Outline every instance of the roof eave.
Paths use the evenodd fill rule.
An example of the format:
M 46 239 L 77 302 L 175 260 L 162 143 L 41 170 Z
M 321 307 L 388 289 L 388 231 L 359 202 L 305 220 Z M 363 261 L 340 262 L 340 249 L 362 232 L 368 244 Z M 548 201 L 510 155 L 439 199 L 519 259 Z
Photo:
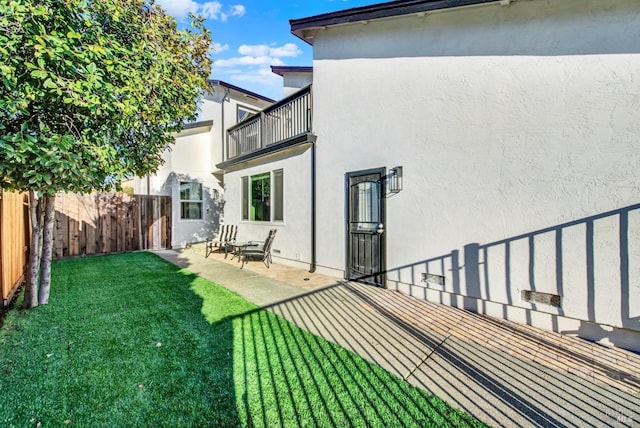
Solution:
M 313 45 L 315 38 L 315 33 L 332 26 L 375 20 L 413 14 L 417 14 L 449 9 L 474 6 L 490 3 L 502 2 L 500 0 L 397 0 L 388 2 L 355 8 L 298 19 L 289 20 L 292 34 L 309 44 Z
M 277 101 L 261 95 L 256 93 L 245 89 L 220 80 L 214 79 L 209 79 L 209 83 L 215 86 L 220 86 L 228 89 L 233 90 L 247 97 L 271 103 L 273 103 Z
M 186 123 L 183 125 L 182 130 L 186 130 L 190 129 L 199 128 L 212 127 L 213 125 L 213 120 L 205 120 L 203 121 Z
M 284 74 L 289 73 L 313 73 L 313 66 L 273 66 L 272 64 L 271 69 L 272 73 L 279 75 L 284 77 Z

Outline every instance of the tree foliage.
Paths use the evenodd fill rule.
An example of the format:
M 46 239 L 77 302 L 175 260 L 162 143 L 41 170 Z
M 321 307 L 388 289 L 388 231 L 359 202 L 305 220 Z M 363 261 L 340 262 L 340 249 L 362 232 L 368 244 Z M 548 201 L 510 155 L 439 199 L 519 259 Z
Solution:
M 33 235 L 31 250 L 46 259 L 52 243 L 47 241 L 47 228 L 52 227 L 52 208 L 46 209 L 58 191 L 86 192 L 114 187 L 120 180 L 133 174 L 142 175 L 155 171 L 160 164 L 162 151 L 173 141 L 172 134 L 180 130 L 182 124 L 196 118 L 198 97 L 206 87 L 212 64 L 208 56 L 211 43 L 210 36 L 201 19 L 193 17 L 190 30 L 179 30 L 176 21 L 150 0 L 11 0 L 0 3 L 0 174 L 0 188 L 30 192 Z M 31 257 L 29 270 L 37 275 L 41 260 Z M 48 282 L 47 265 L 44 259 L 40 281 Z M 46 302 L 47 296 L 24 305 L 31 306 Z

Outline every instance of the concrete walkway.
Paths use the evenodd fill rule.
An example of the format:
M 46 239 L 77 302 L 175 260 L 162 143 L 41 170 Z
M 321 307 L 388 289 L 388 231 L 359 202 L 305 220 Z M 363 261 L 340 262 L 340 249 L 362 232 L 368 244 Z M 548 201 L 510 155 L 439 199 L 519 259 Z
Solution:
M 640 355 L 622 350 L 608 348 L 578 339 L 423 301 L 391 291 L 343 281 L 276 264 L 269 269 L 259 262 L 249 262 L 242 271 L 239 264 L 217 253 L 205 259 L 203 245 L 180 251 L 155 251 L 159 256 L 229 289 L 307 330 L 354 352 L 414 385 L 438 396 L 456 407 L 493 426 L 562 427 L 640 426 Z

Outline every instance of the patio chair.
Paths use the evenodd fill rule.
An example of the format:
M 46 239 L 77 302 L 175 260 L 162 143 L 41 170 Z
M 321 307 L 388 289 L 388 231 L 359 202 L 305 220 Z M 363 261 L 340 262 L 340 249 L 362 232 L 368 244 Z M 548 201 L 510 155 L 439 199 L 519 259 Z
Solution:
M 250 258 L 261 259 L 268 269 L 271 262 L 272 264 L 271 253 L 271 249 L 277 230 L 275 229 L 271 229 L 266 240 L 264 242 L 262 246 L 249 246 L 244 248 L 240 256 L 242 263 L 241 270 L 246 262 L 247 263 Z
M 207 258 L 212 252 L 217 251 L 222 251 L 226 248 L 229 243 L 235 242 L 236 237 L 237 233 L 237 226 L 233 225 L 222 225 L 219 233 L 217 238 L 210 242 L 206 244 L 205 258 Z

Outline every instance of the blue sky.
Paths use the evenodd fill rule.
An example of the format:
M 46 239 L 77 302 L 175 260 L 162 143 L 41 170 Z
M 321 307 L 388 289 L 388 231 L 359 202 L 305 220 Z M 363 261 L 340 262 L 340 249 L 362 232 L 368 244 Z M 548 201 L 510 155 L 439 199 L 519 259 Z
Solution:
M 190 11 L 206 18 L 205 25 L 210 30 L 215 46 L 215 52 L 211 55 L 214 62 L 212 78 L 221 80 L 274 99 L 280 99 L 282 95 L 282 78 L 270 72 L 270 65 L 312 66 L 312 47 L 291 34 L 289 20 L 371 4 L 379 3 L 384 0 L 234 0 L 230 2 L 223 0 L 155 0 L 183 25 L 188 23 L 187 16 Z

